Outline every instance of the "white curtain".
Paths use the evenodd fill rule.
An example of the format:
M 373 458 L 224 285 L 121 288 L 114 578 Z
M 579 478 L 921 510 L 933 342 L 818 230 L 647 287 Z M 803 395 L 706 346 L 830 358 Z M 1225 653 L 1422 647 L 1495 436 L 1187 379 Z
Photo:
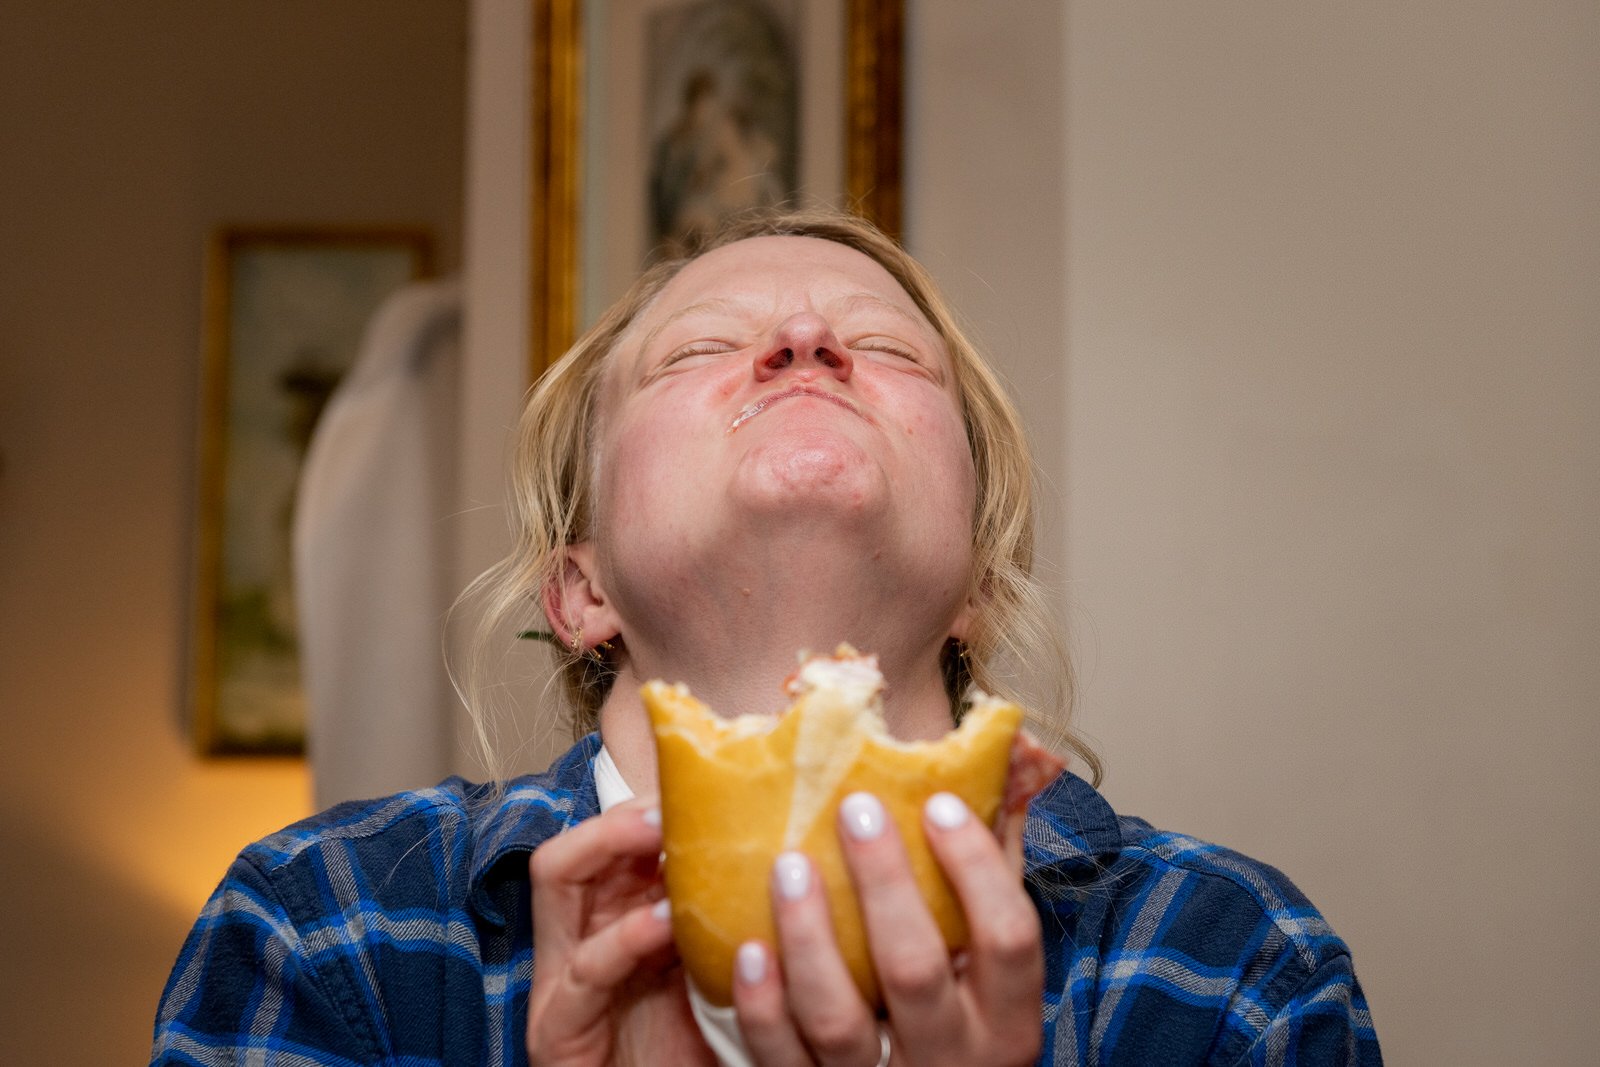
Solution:
M 434 784 L 449 771 L 455 700 L 443 665 L 442 622 L 455 593 L 451 585 L 450 515 L 456 506 L 457 399 L 460 353 L 461 291 L 457 281 L 414 283 L 386 300 L 368 327 L 355 365 L 331 398 L 313 437 L 297 493 L 293 542 L 303 678 L 308 707 L 308 746 L 317 806 Z

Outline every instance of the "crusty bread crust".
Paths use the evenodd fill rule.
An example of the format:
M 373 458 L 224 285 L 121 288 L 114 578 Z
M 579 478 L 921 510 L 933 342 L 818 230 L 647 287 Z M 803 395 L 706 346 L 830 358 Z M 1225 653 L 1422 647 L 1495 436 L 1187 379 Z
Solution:
M 850 792 L 867 791 L 881 799 L 904 840 L 913 872 L 932 915 L 952 950 L 968 940 L 963 912 L 923 837 L 922 808 L 929 795 L 942 791 L 954 792 L 984 822 L 992 826 L 1004 796 L 1012 747 L 1024 714 L 1016 704 L 986 698 L 976 703 L 959 728 L 937 741 L 897 742 L 884 729 L 876 687 L 864 698 L 860 685 L 796 685 L 797 699 L 783 715 L 722 719 L 682 687 L 652 681 L 642 689 L 657 741 L 666 862 L 664 873 L 678 950 L 696 987 L 712 1004 L 730 1005 L 735 954 L 741 943 L 755 938 L 777 948 L 768 887 L 773 862 L 780 852 L 795 848 L 810 857 L 825 885 L 840 950 L 863 997 L 876 1006 L 880 999 L 862 922 L 839 844 L 836 817 L 839 804 Z M 872 661 L 842 647 L 838 655 L 859 664 Z

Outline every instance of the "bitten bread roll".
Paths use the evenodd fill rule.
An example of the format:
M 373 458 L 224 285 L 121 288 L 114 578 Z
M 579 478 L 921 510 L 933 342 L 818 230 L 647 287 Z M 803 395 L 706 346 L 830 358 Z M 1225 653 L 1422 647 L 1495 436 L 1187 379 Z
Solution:
M 755 938 L 777 947 L 768 885 L 774 860 L 783 850 L 800 850 L 812 860 L 826 888 L 837 941 L 856 984 L 869 1004 L 881 1004 L 863 924 L 838 839 L 837 809 L 851 792 L 867 791 L 881 799 L 905 842 L 913 874 L 948 945 L 957 949 L 968 941 L 963 911 L 923 837 L 922 808 L 928 797 L 943 790 L 959 795 L 980 820 L 992 826 L 999 809 L 1018 810 L 1062 768 L 1059 760 L 1031 743 L 1020 744 L 1031 765 L 1018 775 L 1026 795 L 1007 789 L 1008 770 L 1024 713 L 1016 704 L 979 695 L 957 729 L 938 741 L 899 742 L 888 735 L 882 716 L 882 678 L 875 659 L 842 646 L 834 657 L 810 658 L 785 683 L 794 704 L 781 716 L 753 715 L 723 720 L 681 686 L 651 681 L 642 690 L 657 741 L 665 857 L 665 879 L 677 947 L 693 983 L 705 998 L 718 1006 L 731 1004 L 735 955 L 740 944 Z

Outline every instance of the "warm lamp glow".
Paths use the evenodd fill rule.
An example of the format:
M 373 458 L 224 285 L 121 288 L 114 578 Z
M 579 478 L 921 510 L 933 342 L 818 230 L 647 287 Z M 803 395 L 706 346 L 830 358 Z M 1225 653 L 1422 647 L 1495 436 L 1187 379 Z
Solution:
M 253 759 L 195 763 L 191 773 L 160 791 L 127 790 L 118 802 L 63 830 L 62 838 L 88 866 L 113 869 L 118 878 L 138 885 L 175 914 L 193 920 L 237 853 L 247 844 L 310 814 L 309 775 L 304 761 L 287 759 Z

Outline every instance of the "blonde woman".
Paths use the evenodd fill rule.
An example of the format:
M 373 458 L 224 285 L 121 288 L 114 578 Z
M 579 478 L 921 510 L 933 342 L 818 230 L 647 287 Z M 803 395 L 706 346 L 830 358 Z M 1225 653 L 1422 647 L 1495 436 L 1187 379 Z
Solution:
M 695 256 L 654 267 L 540 383 L 527 405 L 514 480 L 515 550 L 482 584 L 489 654 L 537 612 L 564 653 L 561 673 L 583 738 L 545 773 L 486 790 L 460 783 L 334 810 L 246 849 L 209 904 L 180 956 L 158 1017 L 156 1063 L 231 1062 L 251 1051 L 300 1063 L 770 1064 L 1379 1063 L 1378 1047 L 1346 947 L 1280 873 L 1232 853 L 1116 816 L 1085 777 L 1064 775 L 1031 806 L 1021 878 L 990 833 L 948 796 L 929 804 L 924 830 L 968 910 L 971 950 L 952 960 L 915 892 L 894 827 L 875 798 L 857 793 L 841 807 L 840 830 L 888 1007 L 880 1019 L 848 981 L 810 862 L 794 853 L 776 863 L 771 894 L 780 944 L 747 943 L 737 956 L 733 1013 L 723 1018 L 697 1004 L 676 962 L 659 880 L 653 746 L 637 688 L 652 677 L 680 681 L 721 710 L 771 710 L 797 651 L 849 643 L 876 652 L 891 683 L 885 718 L 901 739 L 943 735 L 970 685 L 1001 689 L 991 665 L 1002 654 L 1054 675 L 1062 694 L 1035 726 L 1095 781 L 1099 764 L 1066 725 L 1070 680 L 1033 581 L 1029 457 L 1012 408 L 922 268 L 877 230 L 844 216 L 766 216 L 724 231 Z

